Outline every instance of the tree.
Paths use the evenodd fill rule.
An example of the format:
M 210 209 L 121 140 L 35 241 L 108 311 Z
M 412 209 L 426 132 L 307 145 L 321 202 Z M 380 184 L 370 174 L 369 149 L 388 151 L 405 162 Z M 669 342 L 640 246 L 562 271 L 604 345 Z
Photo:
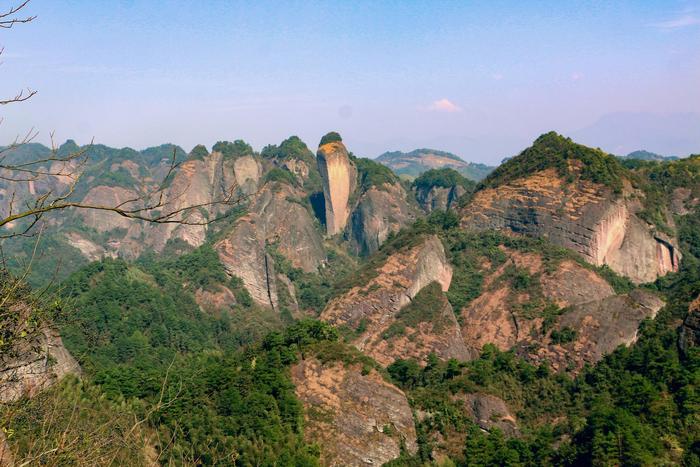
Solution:
M 230 206 L 238 203 L 236 183 L 221 188 L 219 196 L 208 202 L 193 204 L 178 202 L 187 189 L 177 193 L 168 187 L 180 164 L 174 150 L 165 175 L 160 182 L 148 183 L 140 179 L 135 197 L 114 205 L 86 203 L 76 194 L 76 187 L 90 164 L 89 151 L 92 147 L 59 150 L 53 143 L 49 154 L 39 157 L 28 156 L 24 149 L 37 136 L 37 132 L 31 131 L 0 150 L 0 240 L 16 237 L 35 237 L 35 252 L 43 232 L 52 227 L 45 217 L 48 213 L 74 209 L 108 211 L 125 218 L 159 224 L 207 225 L 230 215 L 232 209 L 216 209 L 224 214 L 213 216 L 189 215 L 214 206 Z M 22 273 L 15 275 L 9 274 L 0 246 L 0 394 L 4 392 L 6 383 L 13 378 L 13 366 L 19 357 L 36 354 L 43 358 L 46 366 L 50 366 L 47 330 L 52 328 L 52 317 L 62 305 L 56 296 L 47 292 L 48 288 L 32 291 L 25 282 L 32 265 L 31 259 Z M 23 16 L 31 0 L 25 0 L 0 14 L 0 28 L 7 29 L 33 21 L 36 16 Z M 37 93 L 28 88 L 0 101 L 0 105 L 11 105 L 26 101 Z M 131 337 L 130 343 L 133 353 L 141 351 L 144 346 L 144 336 L 136 331 Z

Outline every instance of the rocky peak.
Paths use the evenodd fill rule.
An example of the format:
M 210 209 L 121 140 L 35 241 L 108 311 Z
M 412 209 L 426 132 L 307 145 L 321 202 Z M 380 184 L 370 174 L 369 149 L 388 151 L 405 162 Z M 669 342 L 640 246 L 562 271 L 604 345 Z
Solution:
M 462 224 L 465 228 L 479 230 L 488 229 L 507 230 L 515 233 L 547 238 L 555 244 L 577 251 L 589 262 L 596 265 L 606 265 L 637 283 L 649 282 L 669 272 L 679 270 L 680 255 L 676 240 L 642 219 L 644 194 L 632 188 L 627 172 L 614 157 L 572 142 L 568 139 L 554 133 L 549 133 L 540 137 L 532 146 L 502 165 L 487 178 L 462 212 Z
M 340 137 L 334 138 L 329 137 L 330 133 L 323 138 L 317 153 L 317 162 L 322 181 L 325 204 L 325 213 L 327 233 L 330 237 L 343 231 L 347 223 L 350 212 L 349 200 L 356 186 L 357 172 Z
M 261 154 L 264 159 L 270 160 L 277 166 L 286 169 L 297 177 L 307 187 L 311 190 L 321 190 L 320 179 L 314 154 L 309 149 L 305 143 L 297 136 L 291 136 L 277 145 L 271 145 L 267 146 L 262 150 Z

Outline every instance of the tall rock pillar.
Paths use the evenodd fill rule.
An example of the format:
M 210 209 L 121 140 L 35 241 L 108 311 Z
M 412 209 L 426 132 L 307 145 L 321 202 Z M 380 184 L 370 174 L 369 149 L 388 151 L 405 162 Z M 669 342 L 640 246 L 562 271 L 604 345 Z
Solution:
M 323 185 L 327 234 L 331 236 L 343 231 L 347 223 L 350 209 L 348 204 L 350 196 L 356 186 L 357 175 L 356 170 L 340 137 L 337 133 L 330 133 L 322 138 L 317 154 L 317 162 Z

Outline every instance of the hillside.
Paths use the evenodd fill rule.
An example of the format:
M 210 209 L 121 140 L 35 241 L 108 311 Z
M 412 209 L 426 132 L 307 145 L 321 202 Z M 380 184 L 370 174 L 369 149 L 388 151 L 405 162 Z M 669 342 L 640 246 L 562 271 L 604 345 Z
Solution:
M 414 179 L 429 169 L 451 168 L 457 171 L 467 178 L 476 181 L 481 180 L 493 170 L 493 167 L 477 163 L 467 162 L 455 155 L 448 152 L 429 149 L 417 149 L 406 153 L 398 151 L 384 153 L 374 159 L 390 168 L 398 175 L 404 176 Z
M 205 205 L 185 219 L 205 219 L 228 213 L 216 223 L 151 225 L 122 218 L 112 213 L 75 212 L 51 218 L 35 256 L 32 238 L 3 241 L 8 266 L 17 271 L 34 256 L 34 283 L 50 280 L 57 266 L 66 268 L 43 319 L 51 358 L 39 359 L 37 349 L 7 344 L 16 357 L 0 360 L 0 376 L 11 377 L 28 362 L 41 372 L 24 371 L 0 420 L 10 430 L 5 442 L 15 459 L 30 459 L 36 446 L 47 452 L 46 463 L 78 463 L 85 451 L 138 465 L 177 464 L 224 465 L 470 465 L 475 458 L 484 465 L 647 465 L 654 462 L 694 465 L 700 458 L 695 395 L 699 372 L 696 299 L 700 294 L 700 167 L 697 156 L 675 161 L 638 161 L 634 165 L 549 132 L 477 184 L 450 167 L 426 170 L 409 185 L 379 162 L 353 157 L 337 132 L 323 137 L 315 153 L 294 135 L 257 153 L 242 140 L 197 147 L 184 157 L 168 182 L 165 196 L 176 206 Z M 93 163 L 150 183 L 171 146 L 142 151 L 99 149 Z M 120 202 L 143 188 L 126 177 L 118 182 L 95 174 L 77 195 L 103 202 Z M 232 188 L 242 201 L 226 208 L 208 202 Z M 3 281 L 13 293 L 29 297 L 31 289 L 19 279 Z M 90 441 L 62 445 L 64 439 L 86 439 L 83 430 L 91 430 Z M 61 180 L 52 178 L 36 192 Z

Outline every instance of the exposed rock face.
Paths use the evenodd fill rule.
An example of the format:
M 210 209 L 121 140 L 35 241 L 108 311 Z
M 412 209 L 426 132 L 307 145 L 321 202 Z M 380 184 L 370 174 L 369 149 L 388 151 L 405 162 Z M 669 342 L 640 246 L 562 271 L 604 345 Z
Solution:
M 218 153 L 214 153 L 202 160 L 196 159 L 191 159 L 183 163 L 173 179 L 168 191 L 167 210 L 172 212 L 193 205 L 206 205 L 222 194 L 219 188 L 222 184 L 216 183 L 223 178 L 222 162 L 224 158 Z M 164 247 L 167 240 L 174 238 L 179 238 L 191 246 L 198 247 L 204 242 L 206 234 L 206 225 L 165 224 L 156 228 L 156 233 L 150 236 L 157 251 Z M 185 220 L 192 223 L 205 222 L 210 214 L 208 207 L 178 215 L 178 220 Z M 230 187 L 232 181 L 228 179 L 228 183 L 224 182 L 224 186 Z
M 403 325 L 400 319 L 400 311 L 410 303 L 422 289 L 434 282 L 438 283 L 441 290 L 446 292 L 451 281 L 452 269 L 446 259 L 442 244 L 436 236 L 430 236 L 416 246 L 394 254 L 376 271 L 377 275 L 362 287 L 356 287 L 331 301 L 322 313 L 320 318 L 338 326 L 345 326 L 358 332 L 357 337 L 351 341 L 356 347 L 372 357 L 384 366 L 399 358 L 413 357 L 423 361 L 432 351 L 443 359 L 452 358 L 467 359 L 470 355 L 462 340 L 458 324 L 450 306 L 440 291 L 430 322 L 421 321 L 405 328 L 402 334 L 389 331 L 392 326 Z
M 254 223 L 255 215 L 251 215 L 248 219 L 244 217 L 227 237 L 215 245 L 221 261 L 228 275 L 239 277 L 255 302 L 261 305 L 276 309 L 278 304 L 274 266 L 274 261 L 266 251 L 265 239 Z
M 0 429 L 0 466 L 11 467 L 15 466 L 13 455 L 9 446 L 7 443 L 4 433 Z
M 325 254 L 321 237 L 314 224 L 313 218 L 301 201 L 304 196 L 303 192 L 284 183 L 275 182 L 266 184 L 251 201 L 248 214 L 239 219 L 229 234 L 214 246 L 227 272 L 240 278 L 256 302 L 262 305 L 276 308 L 278 303 L 276 280 L 273 260 L 267 252 L 268 245 L 274 244 L 279 252 L 291 261 L 293 266 L 308 272 L 315 272 L 325 259 Z
M 423 210 L 429 213 L 435 210 L 445 210 L 455 208 L 460 197 L 466 193 L 466 189 L 458 185 L 451 187 L 446 187 L 434 186 L 424 189 L 420 188 L 416 190 L 416 199 Z
M 254 156 L 240 156 L 233 159 L 224 157 L 221 153 L 216 151 L 202 159 L 190 159 L 182 164 L 169 187 L 166 210 L 171 212 L 191 206 L 204 205 L 200 208 L 187 210 L 177 218 L 194 224 L 207 221 L 221 214 L 230 207 L 221 203 L 229 194 L 245 196 L 255 193 L 258 187 L 262 171 L 260 164 Z M 193 247 L 201 246 L 206 239 L 207 225 L 176 224 L 172 223 L 157 226 L 147 235 L 156 250 L 161 250 L 169 239 L 179 238 Z
M 222 285 L 216 285 L 215 290 L 209 290 L 201 288 L 195 291 L 195 299 L 200 308 L 204 311 L 215 312 L 223 310 L 236 304 L 235 296 L 230 289 Z
M 595 363 L 620 345 L 628 345 L 636 341 L 638 325 L 645 319 L 654 317 L 664 303 L 654 295 L 640 290 L 617 296 L 610 285 L 597 274 L 570 260 L 562 261 L 553 272 L 545 272 L 540 255 L 533 253 L 523 253 L 506 250 L 510 259 L 486 277 L 483 293 L 462 310 L 462 335 L 468 348 L 478 353 L 485 344 L 492 343 L 503 351 L 515 347 L 521 355 L 535 361 L 546 361 L 556 370 L 578 371 L 587 363 Z M 533 276 L 538 276 L 543 301 L 536 309 L 542 310 L 546 303 L 556 304 L 562 313 L 554 317 L 551 327 L 545 327 L 544 315 L 527 310 L 535 295 L 534 287 L 518 291 L 503 279 L 503 274 L 510 265 L 525 269 Z M 558 340 L 552 335 L 567 335 Z
M 549 349 L 538 356 L 547 358 L 554 368 L 562 369 L 573 365 L 575 370 L 580 370 L 585 363 L 594 364 L 621 345 L 628 346 L 636 342 L 638 327 L 644 319 L 653 318 L 665 303 L 649 292 L 638 289 L 627 294 L 612 296 L 602 300 L 588 302 L 574 307 L 559 318 L 555 326 L 555 330 L 569 329 L 574 330 L 576 334 L 572 342 L 564 344 L 550 344 Z M 571 355 L 577 355 L 572 360 Z
M 346 149 L 342 142 L 336 141 L 322 145 L 318 150 L 317 155 L 318 168 L 322 179 L 325 202 L 325 207 L 327 234 L 331 236 L 342 232 L 346 225 L 350 211 L 348 204 L 351 193 L 355 190 L 357 174 L 356 170 L 349 157 Z
M 687 353 L 691 347 L 696 347 L 700 346 L 700 296 L 689 306 L 689 312 L 681 327 L 679 339 L 679 348 L 685 353 Z
M 306 162 L 300 159 L 293 158 L 289 158 L 280 162 L 280 165 L 287 170 L 292 173 L 301 180 L 304 181 L 308 179 L 310 171 L 310 169 Z
M 0 360 L 0 403 L 12 402 L 25 396 L 32 397 L 42 390 L 52 385 L 67 375 L 80 373 L 79 365 L 65 348 L 58 333 L 47 328 L 40 335 L 28 342 L 22 343 L 20 348 L 15 349 L 12 356 L 3 356 Z
M 70 232 L 65 236 L 69 244 L 79 250 L 84 257 L 90 261 L 97 261 L 108 256 L 114 257 L 117 255 L 108 253 L 102 246 L 95 243 L 74 232 Z
M 416 210 L 408 203 L 406 193 L 402 186 L 398 184 L 385 184 L 380 188 L 372 187 L 361 195 L 357 207 L 352 211 L 350 230 L 353 247 L 358 254 L 367 255 L 376 252 L 391 232 L 396 232 L 402 227 L 416 220 Z
M 255 192 L 259 184 L 262 173 L 261 164 L 252 156 L 242 156 L 233 160 L 233 170 L 236 181 L 243 194 L 249 195 Z
M 481 393 L 473 393 L 469 394 L 460 394 L 453 397 L 456 400 L 464 401 L 465 412 L 472 420 L 484 430 L 488 431 L 494 428 L 499 428 L 506 436 L 518 436 L 520 433 L 515 415 L 510 410 L 504 401 L 500 398 L 489 394 Z
M 636 283 L 650 282 L 669 272 L 678 270 L 680 255 L 676 241 L 656 231 L 635 214 L 641 210 L 641 204 L 634 199 L 629 188 L 623 197 L 615 197 L 608 188 L 585 181 L 568 184 L 558 176 L 554 168 L 544 170 L 497 187 L 485 189 L 476 193 L 473 200 L 463 211 L 462 225 L 466 228 L 507 230 L 528 235 L 547 238 L 555 244 L 577 251 L 589 262 L 596 265 L 607 264 L 615 271 L 628 277 Z
M 83 201 L 84 204 L 99 206 L 118 206 L 130 200 L 139 198 L 139 194 L 130 189 L 116 186 L 97 186 L 89 190 Z M 79 213 L 86 225 L 100 232 L 107 232 L 116 229 L 121 229 L 128 230 L 134 221 L 112 212 L 96 210 L 80 210 Z M 133 203 L 128 203 L 123 206 L 127 209 L 139 208 Z
M 387 382 L 374 370 L 363 376 L 359 366 L 346 367 L 341 363 L 325 366 L 315 359 L 307 359 L 292 367 L 292 378 L 296 387 L 296 394 L 304 405 L 306 416 L 306 434 L 307 440 L 321 444 L 321 465 L 334 466 L 352 466 L 381 465 L 399 456 L 402 440 L 409 452 L 415 453 L 417 449 L 416 434 L 411 410 L 403 392 Z

